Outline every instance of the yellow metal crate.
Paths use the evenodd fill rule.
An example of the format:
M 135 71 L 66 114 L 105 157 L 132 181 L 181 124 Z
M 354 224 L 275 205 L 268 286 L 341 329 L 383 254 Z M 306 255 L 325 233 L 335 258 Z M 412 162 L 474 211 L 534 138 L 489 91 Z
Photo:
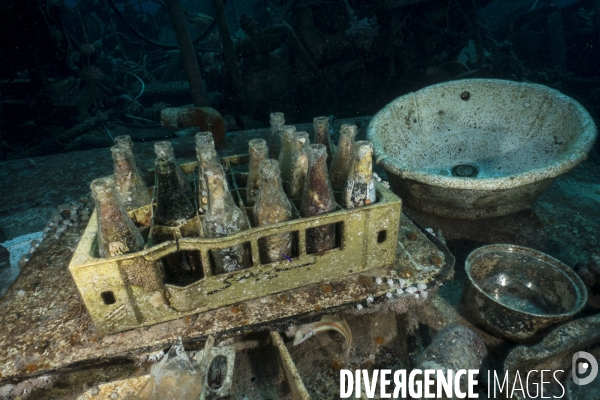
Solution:
M 309 218 L 299 218 L 297 207 L 298 202 L 293 200 L 296 218 L 276 225 L 257 227 L 222 238 L 202 238 L 202 215 L 197 216 L 180 227 L 172 228 L 150 226 L 149 236 L 170 234 L 173 239 L 137 252 L 109 258 L 99 258 L 97 247 L 97 220 L 94 212 L 71 261 L 69 268 L 88 311 L 101 334 L 108 334 L 167 321 L 264 296 L 393 264 L 395 260 L 397 240 L 401 210 L 401 201 L 392 191 L 376 183 L 377 203 L 348 211 L 339 206 L 334 212 Z M 181 251 L 189 251 L 201 267 L 203 277 L 185 286 L 165 283 L 164 274 L 157 261 Z M 251 266 L 242 270 L 216 275 L 210 251 L 242 244 L 248 249 Z M 287 259 L 272 263 L 262 263 L 259 254 L 259 240 L 280 233 L 293 233 L 295 251 Z M 248 215 L 252 209 L 243 206 L 244 190 L 243 184 L 249 156 L 235 156 L 222 159 L 232 192 Z M 306 229 L 335 223 L 337 242 L 335 248 L 321 253 L 307 254 Z M 146 226 L 151 223 L 152 205 L 129 212 L 137 225 Z M 182 164 L 182 169 L 190 176 L 195 176 L 196 163 Z M 198 237 L 187 237 L 190 232 Z

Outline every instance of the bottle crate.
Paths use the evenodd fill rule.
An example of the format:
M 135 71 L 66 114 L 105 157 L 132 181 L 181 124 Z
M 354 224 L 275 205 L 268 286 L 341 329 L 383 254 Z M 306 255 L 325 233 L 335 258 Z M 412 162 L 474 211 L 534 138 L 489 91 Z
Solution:
M 239 155 L 222 158 L 230 190 L 250 223 L 251 229 L 220 238 L 205 238 L 202 231 L 202 214 L 197 215 L 176 228 L 152 225 L 153 204 L 129 212 L 130 216 L 146 235 L 149 243 L 161 241 L 158 245 L 148 245 L 141 251 L 108 258 L 99 258 L 97 246 L 97 222 L 95 209 L 68 268 L 99 333 L 110 334 L 175 319 L 293 289 L 394 264 L 402 202 L 393 192 L 375 181 L 377 200 L 374 204 L 348 210 L 339 206 L 331 213 L 305 218 L 299 216 L 299 199 L 290 199 L 294 210 L 294 219 L 270 226 L 256 227 L 252 225 L 252 208 L 244 205 L 248 155 Z M 215 264 L 210 251 L 243 244 L 250 267 L 229 273 L 215 274 Z M 281 261 L 270 263 L 262 261 L 258 250 L 263 238 L 290 232 L 293 238 L 292 254 L 284 255 Z M 330 250 L 312 254 L 308 253 L 306 243 L 306 230 L 333 223 L 336 228 L 336 247 Z M 184 257 L 194 269 L 185 279 L 172 277 L 160 266 L 178 257 Z M 196 187 L 197 163 L 186 163 L 181 167 Z

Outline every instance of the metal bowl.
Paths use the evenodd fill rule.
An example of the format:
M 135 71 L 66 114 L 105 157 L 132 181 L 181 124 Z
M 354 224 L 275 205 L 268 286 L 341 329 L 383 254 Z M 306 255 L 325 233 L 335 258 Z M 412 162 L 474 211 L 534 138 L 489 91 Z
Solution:
M 504 244 L 498 244 L 480 247 L 469 254 L 465 263 L 465 267 L 468 278 L 465 284 L 463 296 L 466 309 L 477 322 L 495 335 L 518 342 L 527 342 L 536 341 L 538 333 L 548 327 L 568 320 L 585 306 L 587 299 L 587 290 L 580 278 L 565 264 L 541 252 L 526 247 Z

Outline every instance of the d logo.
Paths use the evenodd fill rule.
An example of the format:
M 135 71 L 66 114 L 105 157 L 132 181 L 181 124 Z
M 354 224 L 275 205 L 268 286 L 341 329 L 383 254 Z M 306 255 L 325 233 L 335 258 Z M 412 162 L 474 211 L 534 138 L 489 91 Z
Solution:
M 598 373 L 598 364 L 595 358 L 590 354 L 586 352 L 581 351 L 574 354 L 572 360 L 572 378 L 574 383 L 578 385 L 586 385 L 592 382 L 596 377 Z M 588 371 L 590 371 L 588 376 L 585 378 L 579 378 L 578 374 L 579 375 L 583 375 Z M 585 359 L 588 362 L 583 362 L 577 363 L 577 360 L 581 358 Z

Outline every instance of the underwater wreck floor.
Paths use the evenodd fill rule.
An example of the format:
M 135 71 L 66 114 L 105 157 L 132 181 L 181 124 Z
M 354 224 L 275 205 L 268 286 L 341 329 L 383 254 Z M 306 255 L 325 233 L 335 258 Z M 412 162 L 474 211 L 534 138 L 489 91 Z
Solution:
M 288 339 L 286 344 L 308 391 L 313 399 L 334 399 L 339 391 L 339 368 L 409 368 L 439 330 L 448 325 L 461 324 L 474 330 L 484 341 L 489 351 L 483 368 L 501 370 L 507 353 L 516 345 L 499 339 L 472 325 L 461 309 L 462 287 L 465 278 L 464 261 L 469 252 L 484 244 L 509 243 L 531 247 L 545 252 L 572 266 L 588 263 L 600 240 L 600 166 L 587 160 L 574 170 L 559 177 L 531 208 L 515 215 L 483 221 L 446 220 L 405 209 L 421 226 L 441 232 L 456 260 L 454 280 L 447 282 L 437 290 L 431 290 L 427 300 L 408 308 L 360 314 L 353 305 L 339 311 L 351 326 L 354 339 L 349 365 L 344 367 L 338 359 L 345 345 L 341 336 L 334 333 L 321 334 L 294 348 Z M 211 319 L 222 317 L 232 318 L 231 310 L 227 308 L 146 328 L 103 337 L 97 335 L 66 268 L 83 227 L 72 227 L 59 239 L 45 240 L 0 303 L 0 334 L 0 386 L 47 373 L 60 374 L 52 390 L 35 390 L 29 398 L 75 398 L 87 388 L 99 383 L 148 373 L 150 363 L 139 362 L 141 355 L 166 349 L 181 335 L 187 350 L 202 346 L 202 339 L 210 331 Z M 90 180 L 112 173 L 112 162 L 108 148 L 5 162 L 0 163 L 1 197 L 0 213 L 1 241 L 42 230 L 50 216 L 59 204 L 78 200 L 88 195 Z M 232 399 L 287 399 L 291 395 L 269 345 L 267 331 L 232 337 L 241 330 L 232 329 L 223 340 L 237 349 Z M 70 314 L 60 319 L 66 324 L 45 338 L 37 333 L 45 325 L 50 325 L 63 310 L 48 300 L 44 285 L 49 283 L 38 279 L 40 270 L 45 270 L 52 278 L 57 301 L 71 303 Z M 221 156 L 243 153 L 248 139 L 267 136 L 268 129 L 228 134 L 228 146 Z M 193 137 L 171 139 L 180 161 L 194 160 Z M 244 311 L 233 316 L 241 326 L 261 323 L 263 316 L 249 303 Z M 154 155 L 152 143 L 136 143 L 134 147 L 138 160 L 150 168 Z M 275 308 L 270 320 L 274 323 L 269 328 L 285 329 L 290 313 L 278 314 Z M 11 303 L 20 301 L 32 297 L 39 306 L 34 315 L 29 308 L 15 309 Z M 363 139 L 368 117 L 336 121 L 336 130 L 340 124 L 359 120 L 362 127 L 356 140 Z M 308 319 L 321 311 L 302 308 L 300 302 L 291 307 Z M 363 288 L 357 299 L 375 290 Z M 310 130 L 310 124 L 301 124 L 297 130 Z M 372 273 L 385 275 L 391 271 L 384 269 Z M 311 288 L 306 290 L 305 296 L 315 295 Z

